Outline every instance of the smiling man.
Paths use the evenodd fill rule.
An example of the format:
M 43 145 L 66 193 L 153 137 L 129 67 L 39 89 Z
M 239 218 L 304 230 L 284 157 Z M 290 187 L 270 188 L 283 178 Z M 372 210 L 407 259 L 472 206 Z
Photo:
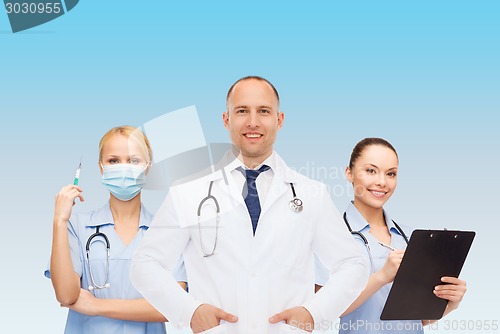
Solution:
M 355 242 L 347 230 L 324 185 L 303 176 L 290 169 L 273 149 L 276 137 L 284 122 L 284 114 L 279 111 L 279 95 L 274 86 L 264 78 L 252 76 L 239 79 L 228 91 L 223 121 L 237 152 L 223 169 L 211 175 L 171 188 L 133 260 L 131 276 L 133 283 L 146 299 L 171 321 L 182 326 L 189 326 L 194 333 L 292 333 L 311 332 L 313 328 L 330 329 L 338 317 L 352 302 L 364 288 L 368 275 L 368 266 Z M 330 279 L 318 293 L 314 294 L 314 253 L 318 256 L 328 269 Z M 188 276 L 189 294 L 179 288 L 171 273 L 181 254 L 183 255 Z

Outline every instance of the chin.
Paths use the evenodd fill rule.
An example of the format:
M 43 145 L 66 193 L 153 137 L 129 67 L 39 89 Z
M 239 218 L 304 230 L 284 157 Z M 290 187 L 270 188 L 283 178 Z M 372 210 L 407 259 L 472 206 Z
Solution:
M 386 202 L 386 200 L 380 201 L 382 200 L 364 199 L 358 199 L 364 206 L 376 209 L 380 209 L 383 208 L 383 207 Z

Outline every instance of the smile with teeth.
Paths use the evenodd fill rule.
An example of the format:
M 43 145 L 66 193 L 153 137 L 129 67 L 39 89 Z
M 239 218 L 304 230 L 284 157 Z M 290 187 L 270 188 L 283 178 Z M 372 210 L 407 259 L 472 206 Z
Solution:
M 262 134 L 254 133 L 246 133 L 244 136 L 248 138 L 252 138 L 253 139 L 262 137 Z
M 381 197 L 385 196 L 387 192 L 380 191 L 370 190 L 369 191 L 376 197 Z

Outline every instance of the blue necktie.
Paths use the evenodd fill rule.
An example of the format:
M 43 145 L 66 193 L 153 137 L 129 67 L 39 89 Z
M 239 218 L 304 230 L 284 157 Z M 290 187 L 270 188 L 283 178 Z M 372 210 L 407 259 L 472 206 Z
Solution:
M 256 185 L 256 179 L 260 173 L 266 171 L 270 169 L 270 167 L 266 165 L 262 165 L 258 170 L 246 170 L 239 168 L 240 171 L 244 174 L 246 178 L 246 182 L 243 188 L 243 197 L 249 213 L 251 219 L 253 230 L 253 234 L 255 235 L 256 230 L 259 218 L 261 212 L 261 208 L 257 190 Z

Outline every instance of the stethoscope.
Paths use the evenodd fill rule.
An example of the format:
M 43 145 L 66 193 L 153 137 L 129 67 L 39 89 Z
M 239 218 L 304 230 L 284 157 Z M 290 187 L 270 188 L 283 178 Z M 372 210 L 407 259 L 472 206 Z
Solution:
M 217 198 L 211 194 L 214 181 L 211 181 L 208 190 L 207 196 L 200 201 L 197 211 L 198 223 L 198 227 L 201 247 L 204 257 L 209 257 L 213 255 L 215 251 L 217 243 L 218 235 L 218 231 L 220 219 L 220 207 Z M 206 252 L 205 249 L 202 236 L 201 220 L 202 210 L 203 205 L 210 200 L 215 206 L 216 210 L 216 226 L 215 237 L 213 247 L 210 252 Z M 293 212 L 298 213 L 303 210 L 303 204 L 302 200 L 297 197 L 296 194 L 293 183 L 290 183 L 291 188 L 293 196 L 289 203 L 289 207 Z
M 110 243 L 108 237 L 103 233 L 99 231 L 99 226 L 96 227 L 96 232 L 89 237 L 86 244 L 86 254 L 87 260 L 90 276 L 91 284 L 88 288 L 91 292 L 95 289 L 100 289 L 109 288 L 110 286 L 108 281 L 109 277 L 109 270 L 110 248 Z M 97 237 L 102 237 L 106 245 L 107 256 L 106 257 L 106 268 L 105 279 L 104 284 L 100 285 L 96 283 L 93 275 L 90 260 L 90 247 L 92 240 Z
M 368 240 L 361 232 L 357 231 L 353 231 L 348 222 L 346 212 L 344 212 L 343 217 L 345 224 L 346 224 L 349 231 L 353 236 L 358 236 L 363 242 L 368 254 L 372 271 L 373 273 L 374 271 L 373 258 L 372 259 L 371 250 L 368 241 Z M 408 239 L 406 235 L 400 226 L 393 220 L 392 221 L 393 223 L 396 228 L 401 235 L 404 239 L 406 243 L 407 244 L 409 243 Z

